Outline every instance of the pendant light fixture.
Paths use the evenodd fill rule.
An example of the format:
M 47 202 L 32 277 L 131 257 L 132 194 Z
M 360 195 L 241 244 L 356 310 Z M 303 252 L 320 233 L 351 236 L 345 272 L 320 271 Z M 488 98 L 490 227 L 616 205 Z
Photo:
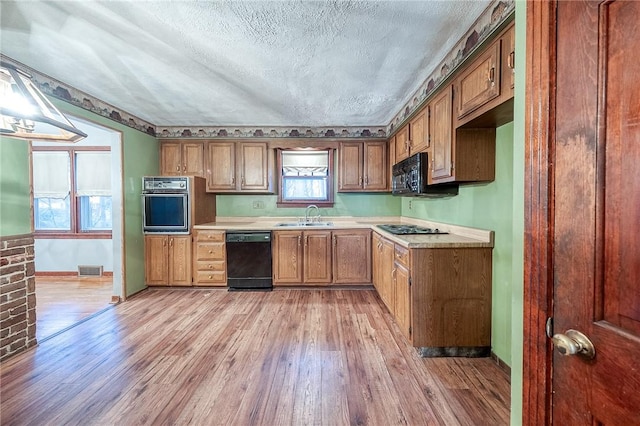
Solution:
M 30 75 L 20 70 L 11 64 L 1 61 L 0 66 L 0 134 L 20 139 L 29 140 L 75 143 L 88 136 L 75 127 L 49 100 L 37 87 L 32 80 Z

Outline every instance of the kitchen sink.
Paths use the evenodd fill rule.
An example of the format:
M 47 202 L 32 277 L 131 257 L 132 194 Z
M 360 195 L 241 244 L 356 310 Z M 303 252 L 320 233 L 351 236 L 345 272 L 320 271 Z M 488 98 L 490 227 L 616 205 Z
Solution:
M 274 226 L 281 227 L 322 227 L 333 226 L 333 222 L 301 222 L 303 223 L 295 222 L 285 222 L 281 223 L 278 223 Z

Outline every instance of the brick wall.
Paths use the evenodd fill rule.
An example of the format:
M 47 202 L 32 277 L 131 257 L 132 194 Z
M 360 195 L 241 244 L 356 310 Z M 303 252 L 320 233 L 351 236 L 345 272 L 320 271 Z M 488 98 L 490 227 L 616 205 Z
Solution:
M 0 360 L 3 360 L 36 344 L 36 307 L 35 284 L 34 241 L 32 235 L 20 235 L 22 236 L 0 237 Z

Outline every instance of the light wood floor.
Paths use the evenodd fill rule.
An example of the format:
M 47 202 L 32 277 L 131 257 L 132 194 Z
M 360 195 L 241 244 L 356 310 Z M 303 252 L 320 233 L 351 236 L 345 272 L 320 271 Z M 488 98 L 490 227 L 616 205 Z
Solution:
M 314 425 L 494 425 L 509 424 L 509 378 L 491 359 L 440 358 L 422 359 L 409 347 L 373 290 L 280 289 L 269 292 L 228 292 L 223 289 L 151 289 L 50 339 L 31 350 L 6 361 L 0 368 L 2 424 L 75 424 Z
M 110 306 L 113 291 L 112 277 L 51 277 L 37 276 L 36 281 L 36 337 L 38 341 L 48 337 Z

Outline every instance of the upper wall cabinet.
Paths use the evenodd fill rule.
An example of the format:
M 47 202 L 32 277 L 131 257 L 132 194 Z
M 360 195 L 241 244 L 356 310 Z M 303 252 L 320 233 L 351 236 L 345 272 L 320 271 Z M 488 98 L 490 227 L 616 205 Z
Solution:
M 160 145 L 160 174 L 164 176 L 187 175 L 199 176 L 204 177 L 204 146 L 203 142 L 184 141 L 163 141 Z
M 383 192 L 389 190 L 388 179 L 388 168 L 387 145 L 387 141 L 366 141 L 364 142 L 341 142 L 339 148 L 339 160 L 338 192 Z
M 454 109 L 454 116 L 456 127 L 480 127 L 499 126 L 513 120 L 514 69 L 515 63 L 515 28 L 513 24 L 504 29 L 502 33 L 467 66 L 456 76 L 453 83 L 455 100 Z
M 206 164 L 207 192 L 238 192 L 267 193 L 272 192 L 272 161 L 269 156 L 270 152 L 267 142 L 208 142 L 206 149 Z
M 429 122 L 428 118 L 429 108 L 425 107 L 407 124 L 395 135 L 393 139 L 395 155 L 392 162 L 394 164 L 416 153 L 426 151 L 429 147 L 429 133 L 428 128 Z

